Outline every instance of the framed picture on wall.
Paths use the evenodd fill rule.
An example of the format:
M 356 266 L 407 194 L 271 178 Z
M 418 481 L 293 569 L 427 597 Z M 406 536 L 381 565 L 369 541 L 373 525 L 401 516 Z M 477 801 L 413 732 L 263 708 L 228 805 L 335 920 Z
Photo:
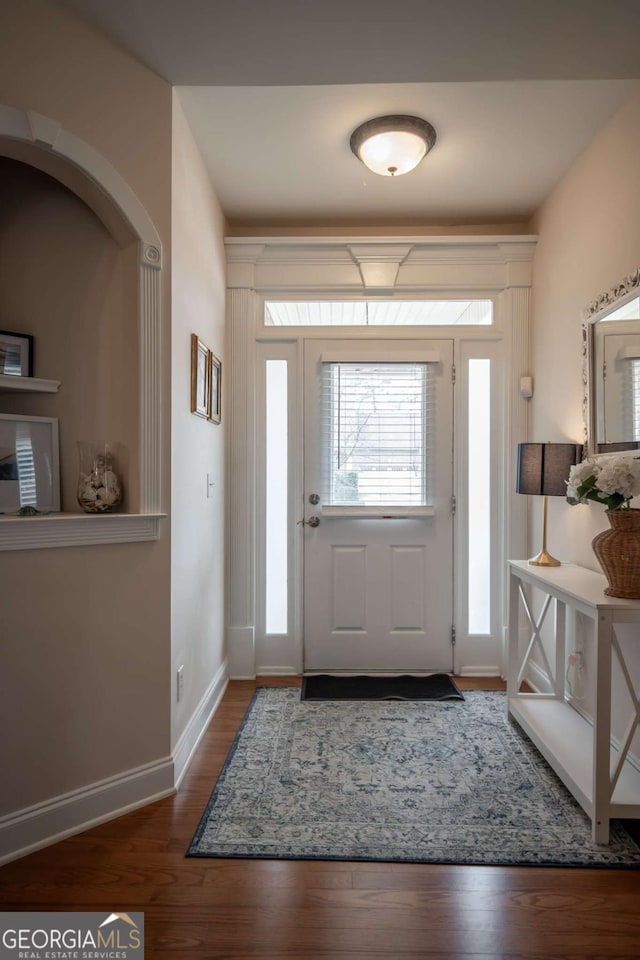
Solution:
M 25 508 L 33 508 L 40 512 L 60 512 L 60 504 L 58 419 L 0 414 L 0 514 L 14 514 Z
M 208 419 L 211 407 L 211 351 L 199 338 L 196 334 L 191 334 L 191 412 Z
M 219 424 L 221 420 L 221 361 L 211 352 L 211 402 L 209 419 L 213 422 Z
M 33 377 L 33 335 L 15 333 L 0 330 L 0 374 L 22 377 Z

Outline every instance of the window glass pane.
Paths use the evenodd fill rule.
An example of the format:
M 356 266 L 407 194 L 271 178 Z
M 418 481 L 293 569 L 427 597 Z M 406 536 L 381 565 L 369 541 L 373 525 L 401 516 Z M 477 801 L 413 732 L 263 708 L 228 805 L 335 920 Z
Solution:
M 32 433 L 30 424 L 17 422 L 16 426 L 15 449 L 15 459 L 17 467 L 20 506 L 37 506 L 37 482 Z
M 640 440 L 640 359 L 634 358 L 627 363 L 628 372 L 626 374 L 626 378 L 629 382 L 625 389 L 626 407 L 625 413 L 628 423 L 625 423 L 625 428 L 624 437 L 631 436 L 634 441 Z
M 389 326 L 412 325 L 420 326 L 443 325 L 488 325 L 492 323 L 493 303 L 489 300 L 401 301 L 354 301 L 337 302 L 266 302 L 265 307 L 265 325 L 277 326 Z
M 323 437 L 325 502 L 329 505 L 366 505 L 371 506 L 425 505 L 427 501 L 427 440 L 432 422 L 429 364 L 395 363 L 324 363 L 322 382 L 322 431 Z
M 469 363 L 468 392 L 468 545 L 469 557 L 468 580 L 468 633 L 473 634 L 489 634 L 491 629 L 491 579 L 491 530 L 490 461 L 491 439 L 490 370 L 491 361 L 487 359 L 470 359 Z
M 288 484 L 287 476 L 288 444 L 287 360 L 266 360 L 266 555 L 265 559 L 266 575 L 266 596 L 265 629 L 267 634 L 286 634 L 288 626 Z

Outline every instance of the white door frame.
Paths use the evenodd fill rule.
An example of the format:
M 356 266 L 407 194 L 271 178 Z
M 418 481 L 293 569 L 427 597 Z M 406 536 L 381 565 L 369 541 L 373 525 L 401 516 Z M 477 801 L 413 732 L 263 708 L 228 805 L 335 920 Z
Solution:
M 256 526 L 260 486 L 257 442 L 258 393 L 261 344 L 283 344 L 295 359 L 295 390 L 301 410 L 301 341 L 306 338 L 372 337 L 397 340 L 427 336 L 455 339 L 457 358 L 488 341 L 501 346 L 504 375 L 498 391 L 504 410 L 502 440 L 504 455 L 499 477 L 503 491 L 500 541 L 495 568 L 497 601 L 494 605 L 500 644 L 497 668 L 502 670 L 505 616 L 504 559 L 526 554 L 526 499 L 514 494 L 514 457 L 508 455 L 518 442 L 527 439 L 527 405 L 520 395 L 520 377 L 529 375 L 528 362 L 531 266 L 536 237 L 432 238 L 360 241 L 292 238 L 232 238 L 227 241 L 229 346 L 230 368 L 226 401 L 229 422 L 227 544 L 227 650 L 231 677 L 253 677 L 258 673 L 298 673 L 301 669 L 301 543 L 293 549 L 292 572 L 300 587 L 293 595 L 292 629 L 298 631 L 288 644 L 276 645 L 278 662 L 267 662 L 259 631 L 256 596 L 259 532 Z M 369 328 L 277 328 L 264 326 L 264 299 L 344 299 L 373 297 L 413 299 L 480 298 L 495 300 L 493 327 Z M 292 485 L 292 503 L 302 508 L 301 450 L 297 450 Z M 388 277 L 389 287 L 372 289 L 364 285 L 362 263 L 377 263 L 376 283 Z M 456 669 L 474 673 L 474 665 L 459 656 Z M 460 564 L 460 535 L 458 531 L 455 554 Z M 461 616 L 458 597 L 455 617 Z
M 317 513 L 320 519 L 319 529 L 299 529 L 304 551 L 303 605 L 304 627 L 301 635 L 305 671 L 343 671 L 448 672 L 452 669 L 453 563 L 453 539 L 454 517 L 450 506 L 453 489 L 453 340 L 437 337 L 432 327 L 429 336 L 400 341 L 371 337 L 348 340 L 305 338 L 305 395 L 303 444 L 305 516 Z M 321 361 L 329 359 L 370 363 L 425 362 L 431 369 L 429 395 L 438 410 L 430 434 L 428 479 L 424 478 L 428 506 L 415 507 L 415 515 L 394 521 L 381 517 L 390 512 L 390 507 L 365 507 L 369 521 L 354 516 L 349 507 L 311 506 L 307 498 L 313 491 L 326 494 L 321 477 L 325 460 L 322 448 L 317 392 Z M 408 589 L 410 594 L 399 606 L 405 610 L 418 603 L 404 632 L 393 618 L 394 597 Z M 338 582 L 332 585 L 325 578 L 346 547 L 349 559 Z M 347 617 L 356 619 L 345 628 L 334 622 L 336 592 L 349 610 Z M 393 573 L 408 551 L 420 550 L 420 559 L 412 561 L 400 576 Z M 359 557 L 362 591 L 354 590 L 351 575 Z M 361 601 L 355 610 L 351 603 L 357 595 Z

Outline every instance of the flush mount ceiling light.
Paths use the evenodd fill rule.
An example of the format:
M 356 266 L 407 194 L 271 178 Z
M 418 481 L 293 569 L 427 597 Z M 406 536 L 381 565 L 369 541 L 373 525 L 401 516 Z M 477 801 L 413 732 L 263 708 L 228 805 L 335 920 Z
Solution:
M 398 176 L 409 172 L 415 168 L 436 142 L 436 131 L 430 123 L 418 117 L 406 115 L 392 115 L 372 119 L 360 125 L 352 134 L 350 140 L 351 151 L 374 173 L 385 176 Z

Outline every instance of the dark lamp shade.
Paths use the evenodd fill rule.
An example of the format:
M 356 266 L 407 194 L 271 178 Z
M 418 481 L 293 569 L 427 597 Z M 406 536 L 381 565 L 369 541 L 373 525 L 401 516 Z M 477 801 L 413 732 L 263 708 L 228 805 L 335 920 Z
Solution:
M 516 492 L 527 495 L 566 496 L 566 486 L 569 476 L 570 468 L 582 460 L 582 446 L 574 443 L 522 443 L 518 445 Z

